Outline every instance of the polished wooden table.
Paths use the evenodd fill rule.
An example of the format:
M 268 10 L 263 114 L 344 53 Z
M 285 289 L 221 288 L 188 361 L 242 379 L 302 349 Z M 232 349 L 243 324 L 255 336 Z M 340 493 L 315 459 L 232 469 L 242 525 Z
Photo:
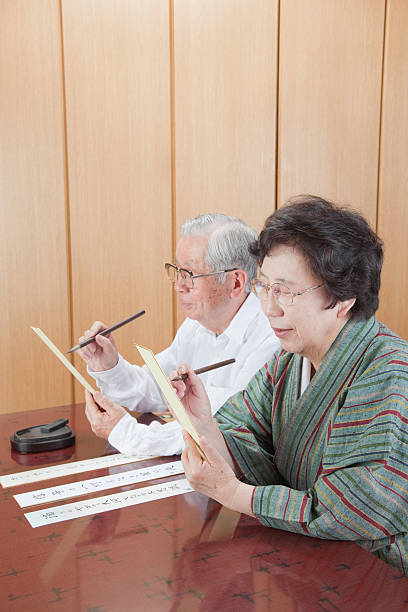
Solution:
M 12 494 L 108 474 L 106 469 L 4 489 L 0 487 L 1 503 L 0 611 L 11 611 L 158 612 L 175 611 L 186 612 L 201 610 L 206 612 L 277 611 L 327 612 L 338 611 L 408 611 L 408 580 L 391 567 L 353 543 L 325 541 L 262 527 L 254 518 L 238 516 L 196 492 L 32 529 L 23 513 Z M 0 472 L 4 474 L 109 454 L 115 451 L 91 433 L 85 418 L 82 404 L 0 416 Z M 15 430 L 49 422 L 61 416 L 68 416 L 77 437 L 75 447 L 47 453 L 22 455 L 11 450 L 9 439 Z M 122 466 L 123 471 L 150 465 L 159 461 L 151 460 Z M 146 486 L 160 481 L 141 483 L 128 488 Z

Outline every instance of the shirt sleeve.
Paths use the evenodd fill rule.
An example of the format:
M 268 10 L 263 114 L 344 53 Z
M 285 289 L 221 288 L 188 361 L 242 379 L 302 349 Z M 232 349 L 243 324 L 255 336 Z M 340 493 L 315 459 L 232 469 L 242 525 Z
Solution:
M 120 355 L 118 362 L 111 370 L 96 372 L 88 370 L 89 375 L 94 378 L 99 389 L 114 402 L 133 411 L 146 412 L 159 412 L 166 411 L 167 407 L 157 385 L 146 366 L 132 365 Z M 169 374 L 171 370 L 176 369 L 178 362 L 179 333 L 177 333 L 171 345 L 166 349 L 156 355 L 157 360 L 165 373 Z
M 131 414 L 126 414 L 122 418 L 111 431 L 108 439 L 110 444 L 120 452 L 128 455 L 145 456 L 169 456 L 181 453 L 184 447 L 184 441 L 182 435 L 182 429 L 178 422 L 174 421 L 163 424 L 155 421 L 148 425 L 140 424 Z
M 242 480 L 250 484 L 267 484 L 283 482 L 275 466 L 274 459 L 275 450 L 273 443 L 270 413 L 270 407 L 273 402 L 273 388 L 264 385 L 265 376 L 273 366 L 271 362 L 264 365 L 251 380 L 245 390 L 241 391 L 230 398 L 221 408 L 215 417 L 217 421 L 232 455 L 240 466 L 242 475 Z

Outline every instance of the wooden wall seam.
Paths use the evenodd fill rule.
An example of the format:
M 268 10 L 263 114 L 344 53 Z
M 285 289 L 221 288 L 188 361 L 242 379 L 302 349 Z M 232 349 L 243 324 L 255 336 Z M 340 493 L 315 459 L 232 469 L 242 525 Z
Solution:
M 66 86 L 65 71 L 64 42 L 62 4 L 62 0 L 59 0 L 60 33 L 61 55 L 62 97 L 63 127 L 63 145 L 64 182 L 65 200 L 65 218 L 66 240 L 66 270 L 67 278 L 68 300 L 67 304 L 68 314 L 69 330 L 70 346 L 75 345 L 73 334 L 73 297 L 72 274 L 71 232 L 70 213 L 69 182 L 68 151 L 67 116 Z M 71 377 L 71 402 L 74 403 L 74 396 L 75 382 L 73 377 Z M 73 356 L 71 353 L 68 358 L 73 364 Z
M 174 0 L 169 0 L 169 76 L 170 86 L 169 90 L 170 122 L 171 173 L 171 221 L 172 243 L 172 255 L 173 259 L 171 263 L 175 261 L 175 253 L 177 240 L 176 227 L 176 162 L 175 158 L 176 154 L 175 131 L 175 68 L 174 45 Z M 177 330 L 177 296 L 175 291 L 172 292 L 173 338 Z
M 275 46 L 276 44 L 276 101 L 275 132 L 275 194 L 274 211 L 279 207 L 280 195 L 280 158 L 279 149 L 280 139 L 279 116 L 279 96 L 280 74 L 280 16 L 281 0 L 278 0 L 277 5 L 277 16 L 276 39 Z
M 382 142 L 383 134 L 382 130 L 383 120 L 383 111 L 384 89 L 384 80 L 385 62 L 387 50 L 387 44 L 388 40 L 387 27 L 388 22 L 387 18 L 389 7 L 388 0 L 385 0 L 384 7 L 383 41 L 381 77 L 380 94 L 379 121 L 378 153 L 377 180 L 377 191 L 376 214 L 376 225 L 375 229 L 378 234 L 379 230 L 379 218 L 381 178 L 381 160 Z

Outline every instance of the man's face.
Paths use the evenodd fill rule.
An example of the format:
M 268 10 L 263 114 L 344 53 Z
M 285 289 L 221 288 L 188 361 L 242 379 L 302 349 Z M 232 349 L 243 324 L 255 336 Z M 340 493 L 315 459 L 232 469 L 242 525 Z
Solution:
M 218 284 L 216 276 L 210 276 L 194 279 L 194 289 L 189 288 L 186 283 L 179 279 L 174 284 L 181 305 L 186 316 L 199 322 L 210 330 L 218 332 L 220 322 L 224 320 L 225 315 L 230 307 L 230 297 L 233 284 L 233 274 L 227 276 L 226 284 Z M 176 250 L 175 264 L 180 268 L 185 268 L 194 274 L 204 274 L 210 272 L 205 262 L 208 240 L 208 235 L 194 235 L 180 238 Z

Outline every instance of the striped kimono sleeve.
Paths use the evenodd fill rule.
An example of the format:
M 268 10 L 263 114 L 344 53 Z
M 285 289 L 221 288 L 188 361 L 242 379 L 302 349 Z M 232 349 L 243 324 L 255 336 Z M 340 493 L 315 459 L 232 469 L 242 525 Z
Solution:
M 216 415 L 216 420 L 232 455 L 238 464 L 241 471 L 240 480 L 252 484 L 267 484 L 284 482 L 274 464 L 274 450 L 271 423 L 271 407 L 273 402 L 274 392 L 270 373 L 273 369 L 274 365 L 273 361 L 264 365 L 251 380 L 246 389 L 232 396 L 221 408 Z

